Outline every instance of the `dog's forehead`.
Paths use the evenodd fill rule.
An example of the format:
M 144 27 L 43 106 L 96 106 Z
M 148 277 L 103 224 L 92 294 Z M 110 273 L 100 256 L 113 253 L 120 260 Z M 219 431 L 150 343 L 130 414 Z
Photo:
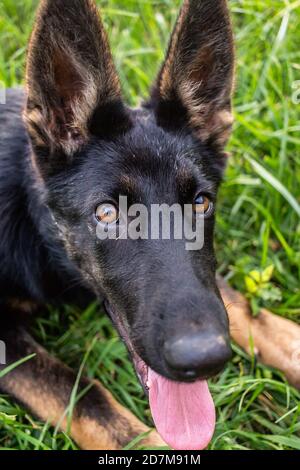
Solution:
M 195 142 L 191 135 L 183 130 L 178 132 L 171 132 L 163 128 L 158 125 L 152 111 L 144 108 L 140 108 L 132 111 L 133 125 L 130 131 L 124 136 L 120 150 L 120 161 L 133 170 L 148 173 L 152 172 L 156 177 L 158 173 L 170 174 L 169 176 L 178 176 L 179 172 L 184 172 L 186 177 L 189 172 L 192 173 L 195 166 L 201 167 L 201 152 Z M 198 160 L 196 165 L 196 159 Z
M 141 178 L 149 178 L 155 183 L 159 183 L 163 182 L 177 185 L 184 188 L 194 180 L 209 182 L 210 178 L 207 160 L 213 160 L 213 156 L 209 154 L 206 146 L 201 144 L 193 135 L 185 130 L 173 132 L 159 126 L 151 110 L 141 108 L 133 112 L 133 120 L 134 124 L 130 132 L 124 136 L 122 143 L 122 147 L 119 152 L 119 158 L 121 173 L 121 180 L 129 182 L 134 175 Z
M 129 134 L 124 138 L 123 145 L 119 152 L 119 167 L 118 182 L 122 189 L 132 192 L 149 193 L 150 186 L 154 191 L 167 192 L 176 192 L 179 187 L 184 187 L 189 185 L 191 180 L 195 180 L 197 173 L 201 174 L 201 166 L 196 165 L 193 159 L 194 150 L 189 139 L 185 137 L 172 135 L 157 126 L 150 116 L 146 113 L 142 113 Z
M 208 192 L 214 191 L 216 185 L 214 179 L 210 177 L 205 159 L 207 159 L 207 150 L 191 135 L 183 130 L 175 133 L 158 126 L 151 110 L 141 108 L 132 112 L 132 128 L 114 141 L 108 141 L 96 140 L 91 144 L 83 173 L 88 174 L 89 190 L 93 192 L 93 187 L 97 191 L 101 189 L 107 195 L 125 194 L 131 196 L 133 201 L 146 198 L 164 198 L 168 194 L 174 198 L 188 191 L 192 192 L 202 188 Z

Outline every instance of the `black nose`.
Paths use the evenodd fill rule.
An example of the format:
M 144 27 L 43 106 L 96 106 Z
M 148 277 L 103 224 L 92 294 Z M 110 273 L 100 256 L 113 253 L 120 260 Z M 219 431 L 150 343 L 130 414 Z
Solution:
M 171 338 L 164 343 L 164 357 L 168 367 L 175 379 L 182 380 L 190 380 L 200 378 L 207 378 L 216 374 L 222 370 L 227 362 L 231 358 L 232 354 L 229 340 L 226 335 L 207 332 L 199 332 Z

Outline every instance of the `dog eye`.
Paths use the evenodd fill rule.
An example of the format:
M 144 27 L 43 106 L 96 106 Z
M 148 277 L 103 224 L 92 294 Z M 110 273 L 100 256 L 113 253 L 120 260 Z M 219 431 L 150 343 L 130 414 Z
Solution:
M 110 225 L 117 222 L 119 217 L 118 210 L 114 205 L 109 203 L 105 203 L 98 206 L 95 213 L 96 219 L 99 223 L 100 222 L 104 224 Z
M 212 201 L 205 195 L 203 194 L 199 194 L 196 198 L 193 205 L 195 213 L 207 216 L 211 214 L 214 206 Z

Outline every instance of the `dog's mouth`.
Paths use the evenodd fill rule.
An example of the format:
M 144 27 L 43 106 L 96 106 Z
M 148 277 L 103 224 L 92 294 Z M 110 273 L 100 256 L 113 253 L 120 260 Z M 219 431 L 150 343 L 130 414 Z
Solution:
M 162 376 L 151 369 L 141 358 L 136 351 L 131 341 L 125 324 L 114 308 L 108 302 L 104 302 L 105 308 L 114 325 L 117 329 L 129 352 L 132 358 L 136 373 L 149 400 L 152 416 L 158 432 L 166 443 L 176 450 L 201 450 L 207 447 L 212 438 L 215 427 L 215 407 L 206 381 L 198 381 L 191 383 L 176 382 Z

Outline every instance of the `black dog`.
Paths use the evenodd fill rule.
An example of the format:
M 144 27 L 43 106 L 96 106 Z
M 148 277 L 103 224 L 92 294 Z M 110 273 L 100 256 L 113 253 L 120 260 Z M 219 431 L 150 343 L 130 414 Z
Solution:
M 75 377 L 74 373 L 38 346 L 25 330 L 28 314 L 48 303 L 89 302 L 95 295 L 104 300 L 107 311 L 126 344 L 134 362 L 139 377 L 149 396 L 154 420 L 161 435 L 173 447 L 187 449 L 205 447 L 211 438 L 214 426 L 214 410 L 205 380 L 220 371 L 231 356 L 227 315 L 215 282 L 215 259 L 213 247 L 214 207 L 226 160 L 224 149 L 232 125 L 231 102 L 234 68 L 234 57 L 231 25 L 225 0 L 185 0 L 172 37 L 167 55 L 148 102 L 139 109 L 129 109 L 122 100 L 119 82 L 102 24 L 92 0 L 42 0 L 29 48 L 27 67 L 27 90 L 8 90 L 6 105 L 0 107 L 0 208 L 0 286 L 1 324 L 0 339 L 6 343 L 8 364 L 12 363 L 32 353 L 37 355 L 3 377 L 0 382 L 1 389 L 23 403 L 42 419 L 57 424 L 68 404 Z M 205 218 L 205 244 L 200 251 L 186 251 L 185 240 L 100 240 L 96 235 L 97 225 L 102 224 L 109 228 L 121 223 L 118 201 L 120 195 L 127 196 L 129 204 L 141 203 L 150 208 L 151 204 L 189 204 Z M 119 449 L 147 428 L 117 402 L 96 382 L 76 405 L 71 428 L 72 436 L 83 449 Z M 161 444 L 159 436 L 154 432 L 143 441 L 148 445 Z M 89 381 L 81 380 L 80 389 L 84 389 Z

